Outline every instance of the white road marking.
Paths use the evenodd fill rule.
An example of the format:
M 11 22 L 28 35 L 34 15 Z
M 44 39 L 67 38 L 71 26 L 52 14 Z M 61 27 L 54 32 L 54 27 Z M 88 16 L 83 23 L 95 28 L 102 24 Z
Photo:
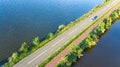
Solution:
M 74 32 L 78 30 L 76 29 L 71 32 L 68 34 L 70 35 Z
M 28 64 L 32 63 L 34 61 L 38 58 L 43 54 L 47 52 L 47 50 L 46 50 L 39 55 L 27 63 Z
M 99 17 L 103 12 L 106 11 L 108 6 L 110 6 L 115 3 L 111 3 L 106 6 L 106 8 L 103 7 L 103 8 L 101 8 L 101 11 L 99 11 L 91 15 L 91 16 L 97 15 L 98 14 Z M 86 26 L 89 26 L 87 25 L 89 23 L 88 21 L 84 21 L 86 23 Z M 20 64 L 19 62 L 18 65 L 20 64 L 21 66 L 24 66 L 24 64 Z M 25 60 L 26 61 L 26 59 L 24 59 L 24 63 L 26 64 Z M 53 41 L 53 44 L 50 45 L 52 45 L 56 42 Z M 42 53 L 41 55 L 43 54 L 46 52 Z M 115 2 L 119 0 L 116 0 Z M 85 19 L 85 20 L 88 20 L 88 19 Z M 71 30 L 71 32 L 74 30 Z M 29 57 L 27 59 L 29 59 Z M 33 64 L 35 64 L 35 62 Z M 17 67 L 17 65 L 15 67 Z M 70 33 L 67 33 L 70 34 Z M 51 48 L 52 49 L 53 47 Z M 30 64 L 29 65 L 30 66 Z M 120 1 L 120 0 L 119 1 Z M 111 4 L 111 5 L 110 4 Z M 83 23 L 83 22 L 82 22 Z M 86 22 L 87 22 L 87 23 Z M 84 26 L 83 26 L 84 27 Z M 71 33 L 72 34 L 72 33 Z M 60 48 L 60 47 L 59 47 Z M 30 63 L 30 62 L 29 62 Z
M 65 40 L 65 37 L 63 38 L 51 46 L 53 47 L 63 40 L 64 38 Z
M 68 34 L 70 35 L 74 32 L 78 30 L 79 27 L 77 28 Z M 84 23 L 79 26 L 82 27 L 83 27 Z

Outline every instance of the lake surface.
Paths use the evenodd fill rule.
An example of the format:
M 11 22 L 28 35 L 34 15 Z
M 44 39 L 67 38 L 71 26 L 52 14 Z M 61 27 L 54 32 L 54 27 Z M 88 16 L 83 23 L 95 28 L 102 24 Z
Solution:
M 113 24 L 106 34 L 101 38 L 97 44 L 98 45 L 94 47 L 88 51 L 84 53 L 84 55 L 80 60 L 79 58 L 78 62 L 74 63 L 72 67 L 120 67 L 120 20 L 118 21 L 114 24 Z
M 102 0 L 0 0 L 0 62 L 5 59 L 9 57 L 12 53 L 16 51 L 24 41 L 28 41 L 27 42 L 31 41 L 34 37 L 38 36 L 41 38 L 45 37 L 49 32 L 53 32 L 56 31 L 57 27 L 61 24 L 67 24 L 71 21 L 72 21 L 86 13 L 96 5 L 101 4 Z

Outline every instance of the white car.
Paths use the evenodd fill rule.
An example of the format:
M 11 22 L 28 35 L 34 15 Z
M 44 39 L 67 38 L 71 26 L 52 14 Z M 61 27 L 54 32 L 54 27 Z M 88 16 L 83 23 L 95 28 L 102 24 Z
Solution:
M 91 21 L 93 21 L 99 17 L 97 16 L 95 16 L 91 18 Z

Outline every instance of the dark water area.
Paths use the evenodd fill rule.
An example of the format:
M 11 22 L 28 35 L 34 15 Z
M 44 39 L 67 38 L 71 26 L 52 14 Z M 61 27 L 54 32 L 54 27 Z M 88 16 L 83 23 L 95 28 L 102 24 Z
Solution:
M 106 34 L 102 36 L 102 37 L 97 44 L 98 45 L 94 47 L 86 52 L 84 52 L 84 56 L 71 66 L 72 67 L 120 67 L 120 20 L 118 21 L 116 21 L 115 24 L 113 24 Z
M 24 41 L 30 42 L 34 37 L 38 36 L 41 38 L 45 37 L 49 32 L 55 32 L 57 28 L 60 24 L 67 24 L 71 21 L 72 21 L 86 13 L 96 5 L 101 4 L 102 0 L 0 0 L 0 62 L 5 59 L 9 57 L 12 53 L 16 51 Z

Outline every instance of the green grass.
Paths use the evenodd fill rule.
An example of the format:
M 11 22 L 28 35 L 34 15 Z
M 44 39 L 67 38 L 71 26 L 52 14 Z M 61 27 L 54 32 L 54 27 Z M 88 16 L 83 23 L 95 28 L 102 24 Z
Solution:
M 86 14 L 79 18 L 74 21 L 71 22 L 67 25 L 61 30 L 58 29 L 55 34 L 52 34 L 52 37 L 48 37 L 49 35 L 43 40 L 41 42 L 38 37 L 35 37 L 36 41 L 34 43 L 34 38 L 31 44 L 31 41 L 30 43 L 24 42 L 27 44 L 23 46 L 27 46 L 25 47 L 24 47 L 22 51 L 19 51 L 19 50 L 15 52 L 11 55 L 11 57 L 8 58 L 8 62 L 4 65 L 2 66 L 7 67 L 11 67 L 18 62 L 23 59 L 27 56 L 32 53 L 38 49 L 42 47 L 49 42 L 59 35 L 61 34 L 75 25 L 90 15 L 102 7 L 102 6 L 107 4 L 109 2 L 105 2 L 107 3 L 104 3 L 101 5 L 95 7 L 90 11 Z M 56 56 L 63 50 L 75 39 L 81 34 L 82 34 L 81 32 L 78 36 L 74 36 L 74 38 L 70 41 L 65 44 L 64 47 L 63 47 L 57 52 L 53 55 L 51 56 L 53 57 L 47 58 L 50 60 L 54 58 Z M 23 45 L 23 43 L 20 48 L 18 49 L 21 49 Z M 13 56 L 16 55 L 15 58 Z M 47 62 L 49 61 L 47 60 L 46 60 Z M 37 38 L 39 39 L 36 39 Z
M 38 66 L 41 67 L 43 67 L 48 63 L 61 52 L 68 46 L 78 37 L 82 34 L 92 26 L 100 19 L 111 9 L 113 8 L 111 8 L 102 15 L 96 19 L 93 23 L 80 33 L 76 36 L 75 36 L 67 43 L 59 50 L 56 52 L 51 56 Z
M 59 61 L 56 65 L 56 67 L 70 67 L 73 62 L 76 62 L 77 59 L 75 58 L 80 58 L 79 55 L 82 56 L 82 52 L 81 51 L 78 55 L 78 50 L 81 49 L 82 49 L 82 51 L 86 48 L 90 48 L 97 43 L 100 38 L 100 36 L 104 34 L 106 30 L 107 31 L 108 30 L 113 23 L 114 22 L 119 19 L 120 19 L 120 14 L 118 12 L 120 12 L 120 10 L 117 12 L 117 9 L 116 11 L 112 11 L 114 12 L 110 15 L 114 14 L 114 16 L 110 17 L 112 16 L 106 17 L 109 18 L 113 18 L 111 22 L 110 22 L 108 18 L 106 21 L 102 20 L 104 21 L 100 23 L 87 37 L 77 46 L 75 46 L 75 48 L 70 50 L 70 52 Z M 105 27 L 108 26 L 109 26 L 109 28 Z M 71 59 L 71 57 L 74 57 L 74 58 Z M 92 37 L 95 36 L 97 37 Z M 111 25 L 109 25 L 110 23 Z M 68 57 L 69 55 L 70 57 Z M 71 61 L 72 60 L 74 61 Z

